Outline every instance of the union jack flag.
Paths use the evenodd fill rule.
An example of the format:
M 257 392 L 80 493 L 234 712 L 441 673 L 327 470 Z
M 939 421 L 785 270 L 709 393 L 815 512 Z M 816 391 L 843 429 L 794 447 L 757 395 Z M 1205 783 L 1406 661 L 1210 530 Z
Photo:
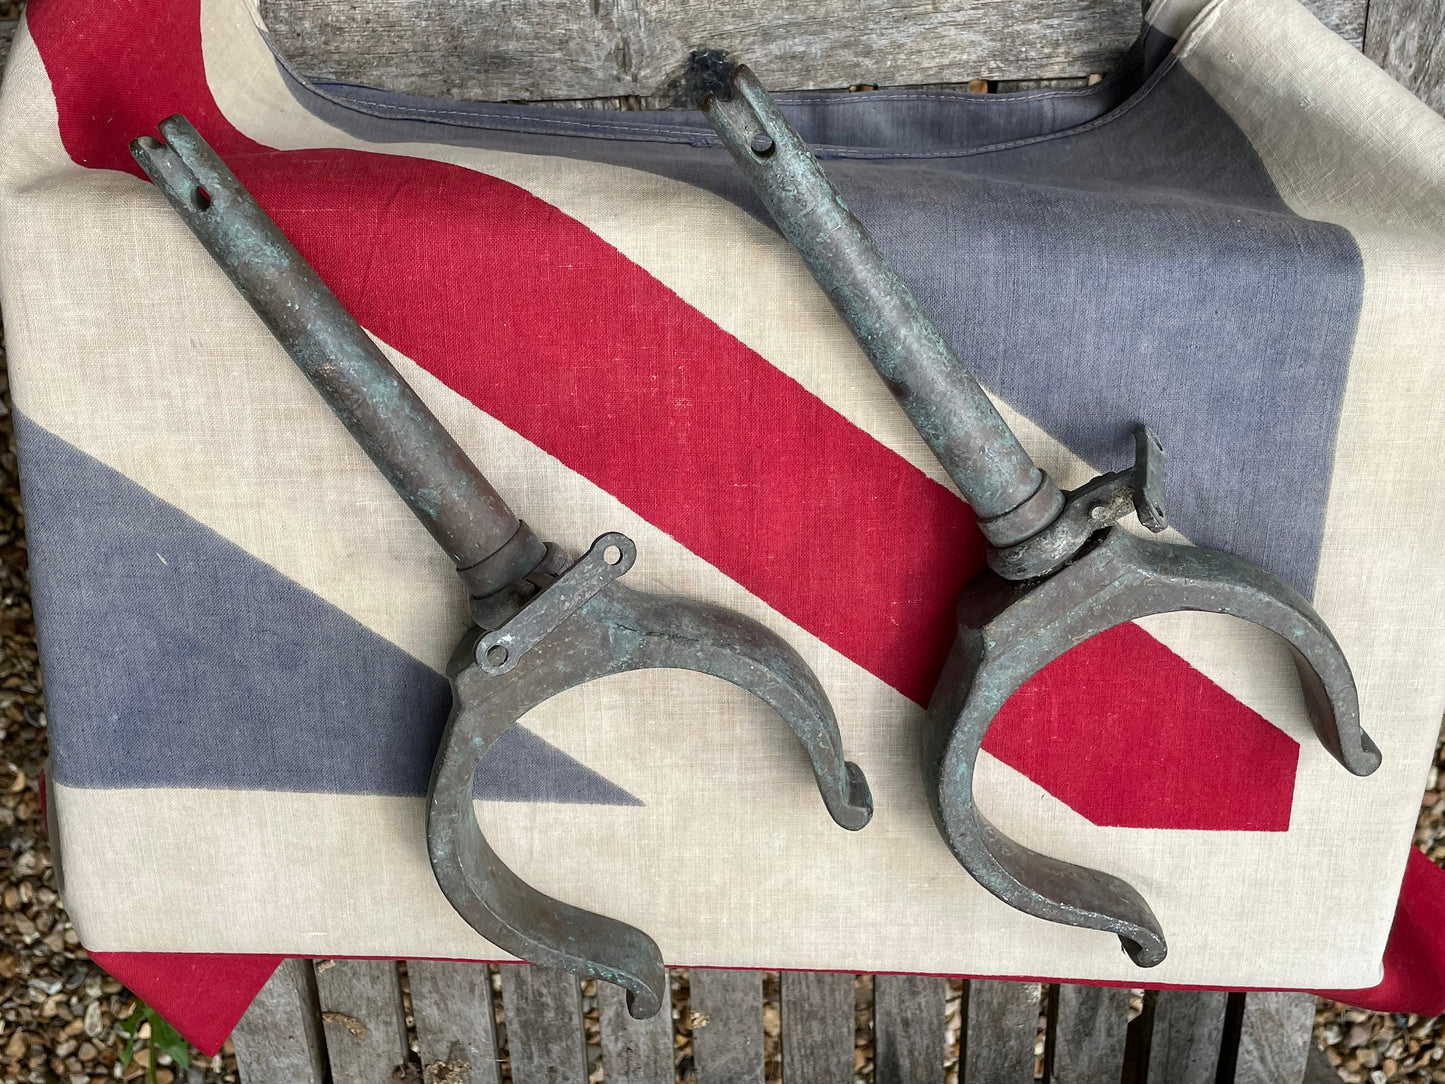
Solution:
M 673 964 L 1144 981 L 1110 937 L 1029 919 L 994 899 L 960 869 L 932 826 L 917 765 L 922 709 L 954 635 L 953 602 L 985 554 L 974 520 L 791 248 L 775 233 L 699 115 L 588 112 L 429 101 L 304 78 L 276 54 L 245 0 L 32 0 L 0 94 L 0 271 L 53 751 L 49 796 L 66 903 L 88 948 L 213 1046 L 281 955 L 500 958 L 446 904 L 427 867 L 422 797 L 449 701 L 442 668 L 467 619 L 452 568 L 129 157 L 128 141 L 185 112 L 528 523 L 578 553 L 603 530 L 624 530 L 640 550 L 629 584 L 726 604 L 778 630 L 813 665 L 837 709 L 847 754 L 869 773 L 878 816 L 856 835 L 832 825 L 791 734 L 746 695 L 697 674 L 642 672 L 577 689 L 533 712 L 485 760 L 475 791 L 490 842 L 530 883 L 648 930 Z M 1313 739 L 1286 649 L 1227 618 L 1172 614 L 1122 626 L 1069 653 L 1020 690 L 990 730 L 978 776 L 980 804 L 1005 832 L 1046 853 L 1121 875 L 1146 895 L 1172 945 L 1150 984 L 1348 989 L 1368 1004 L 1440 1012 L 1444 887 L 1408 845 L 1445 698 L 1445 535 L 1438 529 L 1445 423 L 1445 124 L 1288 0 L 1159 0 L 1120 70 L 1090 89 L 986 96 L 907 90 L 781 98 L 848 201 L 1040 463 L 1066 488 L 1130 462 L 1133 426 L 1148 421 L 1170 447 L 1174 537 L 1253 558 L 1310 596 L 1350 655 L 1382 769 L 1352 778 Z M 188 977 L 230 989 L 199 1016 L 180 994 Z

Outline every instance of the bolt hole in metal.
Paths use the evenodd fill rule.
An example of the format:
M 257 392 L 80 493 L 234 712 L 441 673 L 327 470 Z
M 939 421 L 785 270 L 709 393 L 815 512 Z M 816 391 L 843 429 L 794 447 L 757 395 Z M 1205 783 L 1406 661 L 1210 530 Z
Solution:
M 197 210 L 204 212 L 208 210 L 212 204 L 212 200 L 210 195 L 204 187 L 198 185 L 195 190 L 192 197 L 192 202 Z
M 489 648 L 486 653 L 486 658 L 488 663 L 495 667 L 501 667 L 507 662 L 509 653 L 506 647 L 499 644 Z
M 776 145 L 771 136 L 764 132 L 760 132 L 751 137 L 749 145 L 752 152 L 757 158 L 766 158 L 771 156 L 776 149 Z
M 604 551 L 602 556 L 605 563 L 610 566 L 616 566 L 622 559 L 622 552 L 620 548 L 616 546 L 608 546 Z

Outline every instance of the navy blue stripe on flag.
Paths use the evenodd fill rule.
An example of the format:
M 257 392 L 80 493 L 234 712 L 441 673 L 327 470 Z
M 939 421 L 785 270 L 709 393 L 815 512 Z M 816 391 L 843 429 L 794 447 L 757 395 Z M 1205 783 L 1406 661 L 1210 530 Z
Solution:
M 47 692 L 53 775 L 60 784 L 80 788 L 203 788 L 388 795 L 424 795 L 451 699 L 447 679 L 340 610 L 209 528 L 18 413 L 15 419 L 32 566 L 32 591 Z M 477 772 L 474 795 L 482 799 L 642 806 L 640 800 L 523 727 L 515 725 L 494 747 Z

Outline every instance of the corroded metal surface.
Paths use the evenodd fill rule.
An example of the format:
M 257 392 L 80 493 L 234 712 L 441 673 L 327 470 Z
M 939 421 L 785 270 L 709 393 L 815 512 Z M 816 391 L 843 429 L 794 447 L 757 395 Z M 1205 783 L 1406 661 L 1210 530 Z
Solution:
M 639 1019 L 658 1012 L 667 983 L 657 945 L 639 929 L 550 898 L 518 879 L 486 843 L 474 814 L 472 784 L 476 770 L 497 739 L 530 709 L 568 688 L 609 675 L 646 668 L 686 669 L 717 676 L 752 693 L 780 713 L 808 752 L 820 793 L 835 822 L 850 830 L 862 829 L 872 815 L 872 797 L 861 769 L 844 759 L 837 721 L 816 675 L 789 645 L 761 624 L 725 609 L 632 591 L 617 581 L 635 561 L 636 546 L 622 534 L 605 534 L 575 563 L 555 545 L 545 545 L 514 515 L 440 423 L 215 153 L 184 118 L 176 115 L 159 125 L 164 142 L 145 136 L 132 143 L 133 155 L 409 506 L 452 558 L 471 595 L 474 626 L 458 645 L 449 668 L 454 705 L 434 766 L 428 797 L 428 851 L 439 886 L 463 918 L 493 944 L 526 960 L 619 984 L 627 989 L 629 1010 Z
M 235 177 L 183 118 L 171 118 L 160 125 L 167 143 L 145 136 L 133 143 L 134 156 L 359 443 L 447 553 L 477 596 L 486 596 L 525 576 L 543 558 L 543 545 L 518 519 L 405 381 Z
M 936 822 L 954 855 L 976 880 L 1004 902 L 1040 918 L 1115 933 L 1136 965 L 1156 966 L 1167 953 L 1163 931 L 1145 899 L 1120 878 L 1038 854 L 1003 835 L 975 807 L 973 770 L 986 730 L 1007 699 L 1046 664 L 1104 629 L 1150 614 L 1180 610 L 1209 611 L 1243 618 L 1280 635 L 1291 648 L 1312 722 L 1321 742 L 1352 774 L 1366 775 L 1378 768 L 1381 753 L 1361 727 L 1356 687 L 1342 650 L 1309 602 L 1267 570 L 1227 553 L 1136 538 L 1115 525 L 1132 511 L 1151 531 L 1163 530 L 1164 449 L 1148 428 L 1138 430 L 1134 468 L 1101 476 L 1077 490 L 1062 494 L 1029 458 L 978 384 L 919 309 L 910 292 L 835 191 L 813 155 L 749 71 L 714 51 L 693 56 L 693 95 L 760 198 L 794 245 L 977 515 L 989 544 L 989 571 L 969 584 L 959 602 L 959 634 L 929 704 L 924 776 Z
M 996 545 L 1007 545 L 1033 535 L 1057 515 L 1063 500 L 1054 482 L 1034 464 L 984 392 L 918 306 L 912 294 L 829 183 L 808 148 L 746 67 L 735 69 L 716 53 L 703 53 L 695 59 L 694 80 L 704 112 L 789 241 L 799 249 L 817 279 L 849 324 L 888 386 L 974 510 L 987 537 Z

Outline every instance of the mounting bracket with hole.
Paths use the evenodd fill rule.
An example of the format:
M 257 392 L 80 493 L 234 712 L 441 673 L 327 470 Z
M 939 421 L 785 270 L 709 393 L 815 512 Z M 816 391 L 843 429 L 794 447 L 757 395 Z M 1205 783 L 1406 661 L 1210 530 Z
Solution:
M 512 670 L 526 653 L 538 645 L 564 621 L 603 589 L 628 571 L 636 560 L 636 545 L 629 537 L 617 532 L 609 532 L 598 537 L 586 553 L 544 590 L 535 596 L 506 624 L 480 637 L 475 650 L 476 663 L 486 673 L 499 676 Z

